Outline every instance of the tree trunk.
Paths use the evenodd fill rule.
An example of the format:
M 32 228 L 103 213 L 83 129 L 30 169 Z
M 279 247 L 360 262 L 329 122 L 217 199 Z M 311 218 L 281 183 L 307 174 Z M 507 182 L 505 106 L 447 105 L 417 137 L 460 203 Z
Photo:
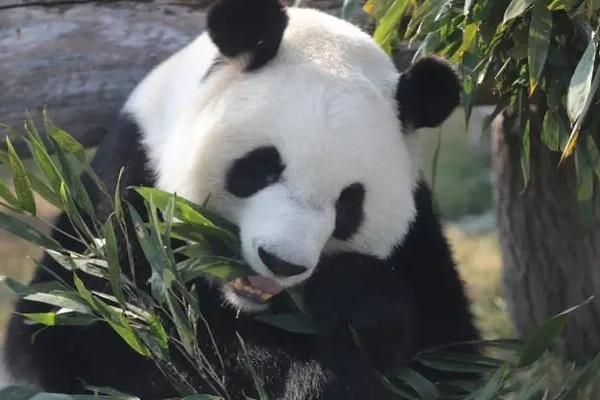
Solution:
M 152 67 L 188 43 L 205 29 L 206 8 L 213 0 L 95 0 L 0 0 L 0 122 L 19 128 L 28 114 L 39 121 L 40 110 L 45 106 L 54 122 L 74 135 L 87 147 L 98 143 L 128 95 L 134 87 Z M 306 0 L 303 5 L 335 11 L 342 0 Z
M 530 180 L 524 191 L 520 160 L 521 134 L 516 127 L 515 119 L 506 113 L 495 121 L 492 130 L 492 152 L 495 195 L 504 271 L 503 280 L 506 300 L 517 334 L 525 338 L 532 334 L 546 319 L 594 295 L 598 297 L 600 285 L 600 224 L 586 222 L 581 218 L 578 208 L 575 170 L 573 157 L 558 169 L 559 154 L 548 150 L 540 141 L 541 123 L 539 116 L 532 112 Z M 600 297 L 571 315 L 563 336 L 564 349 L 567 355 L 575 359 L 584 360 L 600 352 Z

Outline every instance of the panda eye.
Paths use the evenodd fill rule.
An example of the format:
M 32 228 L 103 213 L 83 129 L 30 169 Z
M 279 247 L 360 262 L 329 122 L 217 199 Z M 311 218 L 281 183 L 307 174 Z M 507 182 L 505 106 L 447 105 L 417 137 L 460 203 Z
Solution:
M 333 233 L 333 237 L 340 240 L 348 240 L 357 232 L 364 219 L 364 212 L 363 207 L 365 195 L 365 191 L 364 186 L 360 183 L 355 183 L 344 188 L 336 202 L 336 213 L 335 228 Z
M 227 172 L 226 179 L 226 189 L 235 196 L 244 198 L 252 195 L 262 189 L 278 181 L 282 172 L 285 168 L 282 163 L 280 155 L 276 148 L 272 146 L 258 147 L 244 156 L 235 160 Z

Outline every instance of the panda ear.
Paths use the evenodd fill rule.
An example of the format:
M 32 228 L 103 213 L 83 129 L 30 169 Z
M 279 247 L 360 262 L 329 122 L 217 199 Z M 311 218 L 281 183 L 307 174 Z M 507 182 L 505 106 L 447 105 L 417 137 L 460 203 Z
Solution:
M 272 59 L 276 54 L 280 45 L 288 20 L 287 14 L 284 5 L 277 0 L 221 0 L 216 2 L 209 12 L 207 18 L 207 24 L 209 35 L 218 48 L 222 55 L 228 58 L 234 58 L 243 56 L 248 58 L 245 70 L 253 70 L 262 66 Z
M 451 67 L 443 60 L 432 57 L 428 57 L 419 60 L 401 75 L 397 86 L 396 97 L 401 121 L 406 128 L 413 129 L 438 126 L 446 119 L 459 103 L 460 99 L 460 83 L 457 75 Z

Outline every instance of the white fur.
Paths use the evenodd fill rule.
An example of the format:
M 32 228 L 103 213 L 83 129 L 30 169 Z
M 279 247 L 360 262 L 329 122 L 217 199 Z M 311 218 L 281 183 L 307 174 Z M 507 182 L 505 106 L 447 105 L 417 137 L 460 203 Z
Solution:
M 196 202 L 201 202 L 210 194 L 209 207 L 240 226 L 244 257 L 256 272 L 274 279 L 283 286 L 295 285 L 310 276 L 323 252 L 355 251 L 383 258 L 389 256 L 394 246 L 401 243 L 415 215 L 413 192 L 417 179 L 417 159 L 416 146 L 408 144 L 399 122 L 394 95 L 399 74 L 389 59 L 366 34 L 350 24 L 316 10 L 288 9 L 290 20 L 277 56 L 265 66 L 251 73 L 244 72 L 241 60 L 229 60 L 203 83 L 202 79 L 218 52 L 206 33 L 159 66 L 142 82 L 129 99 L 125 109 L 134 116 L 143 129 L 145 145 L 160 188 L 176 193 Z M 285 167 L 281 181 L 246 199 L 237 198 L 225 190 L 225 174 L 233 161 L 258 147 L 274 145 L 280 153 Z M 345 187 L 356 182 L 362 183 L 366 190 L 364 207 L 365 219 L 358 232 L 348 242 L 331 238 L 334 227 L 336 199 Z M 287 278 L 273 276 L 256 255 L 259 245 L 289 262 L 309 267 L 307 273 Z

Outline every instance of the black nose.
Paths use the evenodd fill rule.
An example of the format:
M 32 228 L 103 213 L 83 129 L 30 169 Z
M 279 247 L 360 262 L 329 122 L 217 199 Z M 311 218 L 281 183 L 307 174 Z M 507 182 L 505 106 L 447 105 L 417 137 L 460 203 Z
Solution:
M 275 275 L 284 276 L 288 277 L 300 274 L 306 271 L 308 269 L 306 267 L 294 264 L 287 262 L 272 254 L 266 251 L 261 247 L 259 247 L 258 252 L 260 258 L 267 268 L 272 271 Z

